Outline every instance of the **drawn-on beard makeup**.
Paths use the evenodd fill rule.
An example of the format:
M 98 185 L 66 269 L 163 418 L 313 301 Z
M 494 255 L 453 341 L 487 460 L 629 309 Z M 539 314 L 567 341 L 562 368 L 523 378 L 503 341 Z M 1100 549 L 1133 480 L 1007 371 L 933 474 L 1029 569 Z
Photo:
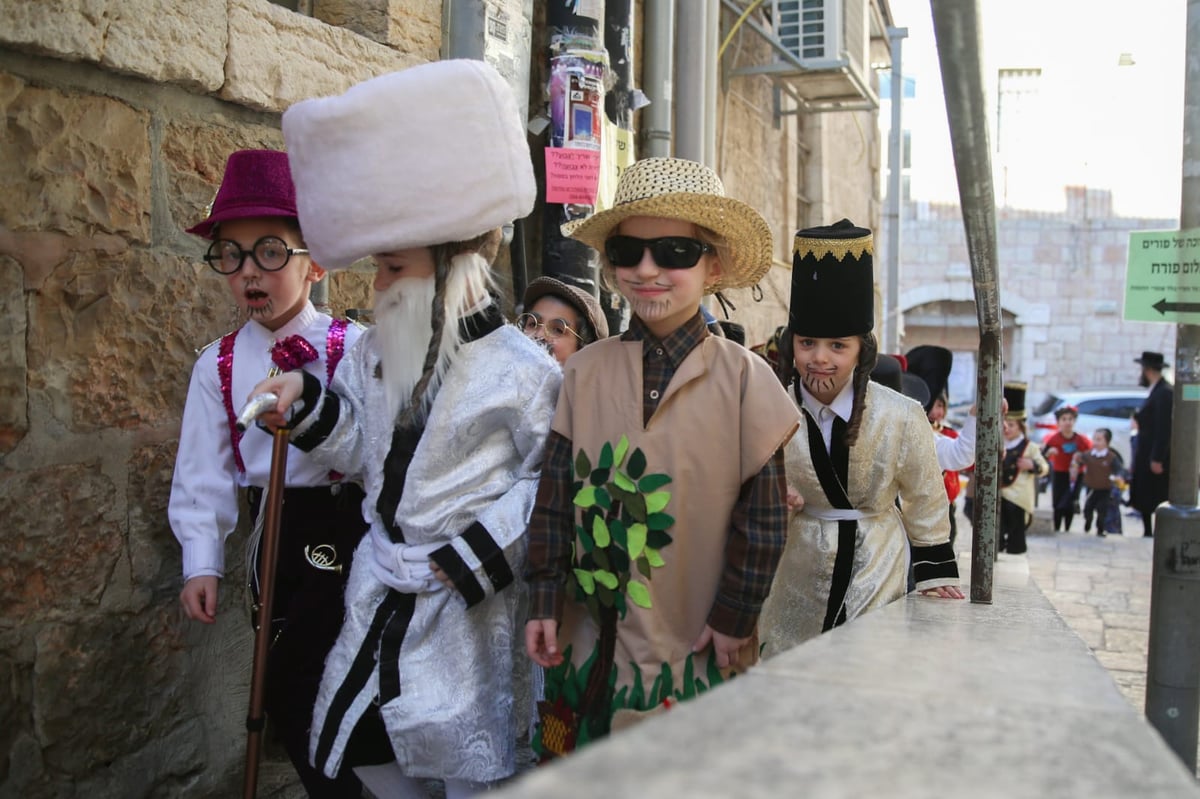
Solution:
M 247 314 L 251 318 L 261 317 L 266 318 L 272 317 L 274 313 L 274 301 L 270 294 L 262 290 L 255 285 L 245 287 L 243 292 L 244 304 Z
M 834 375 L 829 376 L 817 374 L 804 373 L 801 377 L 803 383 L 810 393 L 817 395 L 824 395 L 832 392 L 838 386 Z

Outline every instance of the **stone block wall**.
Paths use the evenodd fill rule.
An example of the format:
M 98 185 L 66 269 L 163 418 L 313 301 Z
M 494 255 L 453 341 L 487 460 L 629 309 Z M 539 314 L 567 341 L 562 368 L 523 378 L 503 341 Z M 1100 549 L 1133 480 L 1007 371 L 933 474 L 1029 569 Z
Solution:
M 166 506 L 184 397 L 197 349 L 241 323 L 224 281 L 201 262 L 203 243 L 182 231 L 202 217 L 233 149 L 282 146 L 278 114 L 296 99 L 342 91 L 358 80 L 437 57 L 440 40 L 426 33 L 409 41 L 394 33 L 384 44 L 260 0 L 198 0 L 184 4 L 159 0 L 0 0 L 0 289 L 0 464 L 0 515 L 7 554 L 0 562 L 0 796 L 224 797 L 240 793 L 251 640 L 245 609 L 239 535 L 226 547 L 232 567 L 223 582 L 218 623 L 212 629 L 186 621 L 179 608 L 179 548 L 167 525 Z M 370 305 L 368 276 L 343 272 L 331 278 L 330 302 L 335 311 Z M 269 746 L 262 772 L 261 796 L 295 796 L 299 790 L 281 754 Z M 401 18 L 413 3 L 394 3 L 389 19 Z M 421 1 L 425 19 L 441 5 Z

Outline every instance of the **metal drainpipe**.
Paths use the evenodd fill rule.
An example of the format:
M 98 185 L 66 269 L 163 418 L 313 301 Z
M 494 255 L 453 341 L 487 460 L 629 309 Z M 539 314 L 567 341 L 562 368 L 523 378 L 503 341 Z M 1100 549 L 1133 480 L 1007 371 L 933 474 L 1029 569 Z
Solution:
M 891 50 L 891 128 L 889 136 L 889 167 L 888 200 L 886 213 L 888 218 L 887 295 L 884 353 L 898 353 L 900 349 L 899 327 L 900 213 L 901 204 L 902 140 L 902 42 L 907 35 L 907 28 L 888 27 L 887 32 Z
M 675 0 L 646 0 L 644 7 L 644 38 L 643 43 L 645 92 L 652 102 L 642 112 L 641 153 L 646 157 L 670 157 L 672 153 L 673 72 L 675 56 L 674 42 Z
M 705 159 L 706 73 L 706 57 L 704 44 L 707 40 L 707 3 L 694 0 L 676 0 L 676 39 L 678 43 L 675 81 L 677 102 L 675 112 L 675 155 L 679 157 L 703 163 Z
M 720 19 L 720 0 L 705 0 L 705 36 L 703 49 L 705 90 L 704 101 L 704 163 L 715 170 L 718 166 L 716 157 L 717 149 L 718 79 L 718 62 Z

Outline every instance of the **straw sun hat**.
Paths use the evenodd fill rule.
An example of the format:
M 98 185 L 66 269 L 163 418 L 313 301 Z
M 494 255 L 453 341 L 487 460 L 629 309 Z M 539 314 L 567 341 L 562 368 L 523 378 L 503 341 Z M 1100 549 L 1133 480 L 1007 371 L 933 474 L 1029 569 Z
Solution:
M 565 223 L 562 232 L 603 253 L 605 240 L 624 219 L 637 216 L 660 217 L 686 221 L 711 230 L 725 238 L 730 246 L 732 263 L 722 263 L 722 275 L 706 292 L 754 285 L 771 268 L 773 240 L 768 224 L 759 213 L 747 204 L 726 196 L 722 182 L 713 170 L 695 161 L 671 158 L 648 158 L 636 162 L 622 173 L 615 194 L 613 207 L 581 220 Z

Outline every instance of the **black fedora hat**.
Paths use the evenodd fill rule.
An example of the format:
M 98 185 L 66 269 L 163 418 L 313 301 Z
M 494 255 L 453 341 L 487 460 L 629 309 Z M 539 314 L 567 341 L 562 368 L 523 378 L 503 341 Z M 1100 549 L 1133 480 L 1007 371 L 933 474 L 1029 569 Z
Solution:
M 1143 351 L 1141 358 L 1135 358 L 1134 362 L 1141 364 L 1142 366 L 1161 371 L 1166 368 L 1170 368 L 1165 363 L 1163 354 L 1158 352 Z

